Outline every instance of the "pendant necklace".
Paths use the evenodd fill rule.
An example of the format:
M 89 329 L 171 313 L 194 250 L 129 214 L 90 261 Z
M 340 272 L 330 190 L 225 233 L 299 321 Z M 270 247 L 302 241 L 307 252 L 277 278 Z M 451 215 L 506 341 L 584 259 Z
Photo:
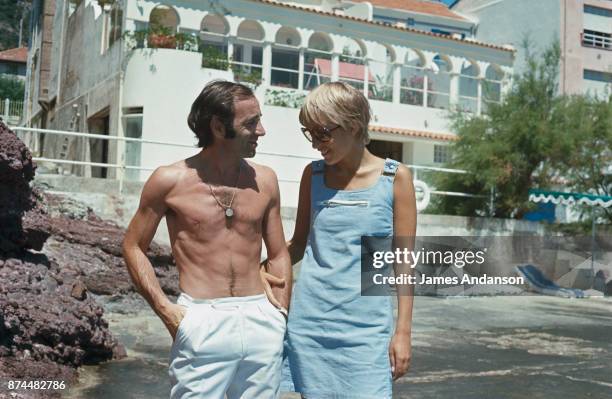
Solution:
M 217 197 L 211 184 L 208 181 L 207 183 L 214 198 L 217 203 L 224 211 L 226 218 L 232 218 L 234 214 L 234 211 L 232 207 L 233 202 L 236 194 L 237 188 L 238 183 L 241 175 L 242 167 L 242 161 L 240 164 L 238 176 L 235 183 L 230 201 L 227 205 L 222 203 Z

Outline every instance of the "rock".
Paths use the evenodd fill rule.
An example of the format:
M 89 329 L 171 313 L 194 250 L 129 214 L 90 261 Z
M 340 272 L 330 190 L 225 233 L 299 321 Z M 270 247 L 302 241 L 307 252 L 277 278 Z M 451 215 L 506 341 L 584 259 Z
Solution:
M 86 294 L 87 288 L 83 282 L 79 280 L 76 280 L 72 287 L 71 294 L 72 297 L 79 300 L 83 300 L 86 298 Z
M 35 206 L 36 198 L 29 185 L 34 176 L 35 166 L 30 152 L 24 144 L 4 123 L 0 120 L 0 253 L 17 252 L 27 244 L 27 238 L 22 228 L 22 215 Z
M 17 137 L 0 121 L 0 381 L 8 379 L 60 379 L 68 381 L 75 377 L 75 368 L 84 364 L 92 364 L 126 356 L 126 350 L 112 336 L 102 308 L 95 298 L 95 294 L 110 295 L 114 298 L 121 298 L 125 295 L 134 295 L 134 289 L 122 258 L 121 243 L 125 232 L 115 224 L 98 218 L 91 209 L 68 198 L 48 194 L 38 189 L 31 190 L 29 184 L 34 175 L 35 167 L 29 151 Z M 165 292 L 171 295 L 178 295 L 178 275 L 168 248 L 152 244 L 148 254 Z M 42 251 L 36 254 L 28 249 Z

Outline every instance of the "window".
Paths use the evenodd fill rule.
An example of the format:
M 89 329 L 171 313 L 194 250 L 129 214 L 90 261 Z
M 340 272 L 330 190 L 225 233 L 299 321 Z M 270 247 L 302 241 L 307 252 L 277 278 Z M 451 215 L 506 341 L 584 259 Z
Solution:
M 201 46 L 200 50 L 203 54 L 202 65 L 205 68 L 224 70 L 228 69 L 228 40 L 229 26 L 226 21 L 222 16 L 214 14 L 208 14 L 203 19 L 201 23 L 200 40 L 201 38 Z
M 612 91 L 612 73 L 590 70 L 583 70 L 583 79 L 584 92 L 596 96 L 604 96 L 609 95 Z
M 281 27 L 277 33 L 275 38 L 275 42 L 272 48 L 271 85 L 275 86 L 295 89 L 299 89 L 299 73 L 300 55 L 299 46 L 301 42 L 300 35 L 295 29 L 287 27 Z
M 368 83 L 374 84 L 373 78 L 365 65 L 365 48 L 356 41 L 352 39 L 347 39 L 344 43 L 341 54 L 339 58 L 338 77 L 339 81 L 345 82 L 363 92 L 365 87 L 366 74 L 368 74 Z
M 143 107 L 132 107 L 124 110 L 124 127 L 125 137 L 142 139 Z M 142 142 L 128 141 L 125 144 L 125 165 L 128 167 L 141 167 L 141 150 Z M 125 175 L 126 179 L 131 180 L 139 180 L 140 174 L 140 170 L 136 168 L 126 168 Z
M 121 38 L 122 34 L 123 11 L 120 4 L 116 1 L 111 8 L 110 13 L 110 20 L 109 43 L 109 47 L 113 45 L 117 41 Z
M 431 108 L 445 109 L 449 108 L 450 77 L 451 65 L 449 60 L 444 56 L 436 55 L 431 66 L 427 71 L 427 106 Z
M 395 55 L 392 49 L 383 45 L 377 44 L 372 46 L 372 58 L 368 63 L 370 80 L 368 87 L 368 98 L 383 101 L 392 101 L 393 97 L 393 75 Z
M 103 53 L 122 37 L 122 29 L 123 13 L 120 3 L 116 2 L 111 5 L 104 5 L 104 18 L 102 40 L 102 53 Z
M 202 47 L 209 47 L 217 49 L 221 53 L 227 56 L 227 37 L 229 30 L 229 26 L 223 17 L 215 14 L 208 14 L 203 19 L 201 23 L 201 30 L 200 35 Z
M 451 160 L 451 147 L 447 145 L 434 145 L 434 163 L 442 164 L 446 164 L 450 162 Z
M 584 5 L 584 13 L 608 17 L 612 18 L 612 10 L 588 5 Z
M 482 103 L 483 111 L 484 113 L 486 110 L 488 105 L 492 103 L 501 103 L 501 88 L 503 77 L 503 72 L 495 65 L 490 65 L 487 69 L 485 75 L 485 79 L 483 83 L 483 99 Z
M 463 63 L 459 78 L 459 101 L 458 103 L 459 109 L 466 112 L 477 113 L 478 103 L 478 69 L 475 64 L 467 60 L 466 59 Z
M 450 36 L 451 34 L 451 32 L 435 28 L 432 28 L 431 31 L 432 33 L 436 33 L 441 35 Z
M 312 35 L 309 40 L 308 48 L 304 53 L 304 67 L 303 86 L 305 90 L 310 90 L 323 83 L 331 81 L 332 73 L 331 63 L 333 44 L 328 35 L 323 33 L 317 32 Z
M 425 73 L 423 57 L 420 53 L 412 50 L 408 50 L 403 64 L 401 68 L 400 89 L 400 103 L 420 106 L 424 106 L 424 97 L 425 81 L 426 77 Z
M 600 48 L 609 50 L 612 49 L 612 34 L 585 29 L 584 30 L 582 36 L 582 42 L 583 46 Z
M 245 20 L 238 26 L 237 38 L 234 44 L 232 63 L 232 70 L 234 73 L 234 80 L 238 82 L 243 82 L 257 84 L 261 83 L 262 73 L 262 69 L 263 49 L 262 44 L 264 37 L 264 30 L 258 22 Z
M 400 142 L 396 142 L 377 140 L 371 140 L 367 147 L 370 152 L 376 156 L 380 157 L 384 159 L 388 158 L 396 160 L 402 163 L 402 154 L 403 144 Z

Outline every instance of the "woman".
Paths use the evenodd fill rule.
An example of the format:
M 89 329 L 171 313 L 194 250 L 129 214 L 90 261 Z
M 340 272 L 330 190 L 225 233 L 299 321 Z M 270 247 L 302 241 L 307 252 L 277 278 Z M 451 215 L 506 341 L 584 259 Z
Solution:
M 362 92 L 340 81 L 321 85 L 309 94 L 299 116 L 304 135 L 321 154 L 323 159 L 306 166 L 301 181 L 295 231 L 288 245 L 293 265 L 302 260 L 300 275 L 297 279 L 288 320 L 287 341 L 290 375 L 296 390 L 306 398 L 352 398 L 383 399 L 392 397 L 392 380 L 401 377 L 408 369 L 411 353 L 412 295 L 398 295 L 398 319 L 393 333 L 393 310 L 390 296 L 361 296 L 361 236 L 401 236 L 414 237 L 416 229 L 416 204 L 410 171 L 395 160 L 377 158 L 367 150 L 370 108 Z

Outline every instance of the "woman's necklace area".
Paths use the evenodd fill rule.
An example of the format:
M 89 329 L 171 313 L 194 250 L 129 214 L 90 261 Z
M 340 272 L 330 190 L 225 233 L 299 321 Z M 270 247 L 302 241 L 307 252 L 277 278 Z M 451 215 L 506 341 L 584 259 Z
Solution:
M 207 183 L 213 196 L 213 197 L 217 203 L 224 211 L 226 218 L 232 218 L 234 215 L 234 211 L 232 207 L 233 202 L 236 194 L 237 188 L 238 183 L 241 175 L 242 167 L 242 160 L 240 163 L 238 176 L 234 185 L 232 188 L 232 195 L 228 204 L 222 203 L 216 195 L 214 189 L 208 181 Z

